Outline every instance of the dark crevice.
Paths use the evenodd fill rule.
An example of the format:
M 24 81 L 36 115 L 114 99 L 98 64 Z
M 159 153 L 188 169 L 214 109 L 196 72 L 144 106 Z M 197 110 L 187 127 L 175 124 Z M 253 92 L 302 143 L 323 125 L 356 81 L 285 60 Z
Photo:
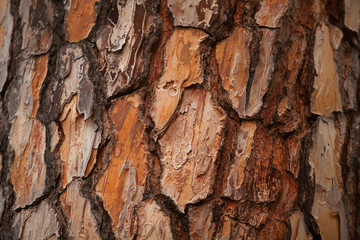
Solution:
M 10 12 L 13 17 L 13 29 L 10 47 L 10 59 L 8 67 L 8 73 L 1 93 L 0 94 L 0 154 L 1 158 L 0 185 L 0 189 L 1 199 L 3 199 L 2 207 L 3 211 L 0 216 L 0 239 L 15 239 L 14 233 L 12 229 L 14 220 L 15 212 L 12 208 L 16 198 L 14 189 L 11 180 L 11 169 L 15 156 L 14 152 L 10 145 L 8 136 L 10 135 L 11 124 L 7 107 L 6 98 L 6 94 L 11 82 L 16 81 L 18 62 L 19 60 L 17 56 L 21 50 L 22 36 L 21 27 L 21 20 L 19 14 L 19 10 L 20 0 L 15 0 L 10 2 Z
M 311 1 L 297 2 L 290 2 L 288 10 L 280 20 L 280 27 L 269 27 L 257 25 L 254 17 L 260 6 L 260 1 L 225 1 L 229 5 L 234 4 L 236 8 L 229 8 L 223 13 L 227 18 L 226 23 L 215 23 L 209 30 L 200 27 L 176 26 L 164 33 L 158 16 L 159 6 L 167 9 L 167 4 L 149 1 L 145 3 L 147 13 L 156 19 L 148 37 L 144 39 L 136 58 L 141 60 L 135 64 L 135 77 L 127 84 L 117 89 L 113 95 L 107 96 L 107 78 L 104 71 L 100 67 L 98 51 L 95 44 L 98 32 L 105 26 L 118 21 L 117 2 L 101 0 L 95 4 L 96 20 L 88 37 L 74 44 L 81 47 L 89 66 L 88 77 L 93 86 L 92 112 L 92 116 L 101 136 L 101 142 L 98 148 L 94 165 L 87 176 L 74 178 L 81 180 L 80 192 L 90 203 L 97 225 L 97 230 L 102 239 L 116 239 L 110 210 L 105 209 L 103 200 L 96 192 L 96 185 L 109 164 L 111 151 L 115 143 L 114 128 L 110 114 L 114 100 L 136 93 L 143 97 L 138 116 L 146 125 L 144 141 L 147 151 L 145 188 L 142 201 L 134 208 L 134 217 L 139 206 L 146 200 L 154 200 L 170 219 L 172 235 L 174 239 L 189 239 L 191 226 L 188 214 L 191 209 L 211 203 L 212 223 L 215 228 L 212 238 L 218 237 L 221 233 L 224 216 L 231 219 L 231 237 L 236 238 L 237 228 L 242 225 L 249 228 L 249 234 L 258 233 L 275 223 L 287 225 L 286 237 L 291 238 L 290 224 L 279 215 L 273 216 L 277 210 L 277 203 L 281 201 L 281 191 L 285 191 L 283 182 L 275 186 L 281 189 L 272 200 L 262 201 L 256 199 L 256 181 L 263 181 L 254 178 L 255 160 L 259 160 L 264 165 L 268 164 L 266 171 L 274 175 L 274 181 L 282 181 L 287 173 L 298 189 L 297 198 L 290 211 L 300 208 L 307 228 L 314 239 L 321 239 L 319 226 L 311 211 L 315 193 L 315 180 L 311 174 L 312 168 L 309 162 L 309 152 L 313 144 L 314 127 L 309 131 L 310 126 L 314 126 L 321 116 L 310 112 L 315 72 L 313 56 L 316 24 L 311 13 L 307 12 L 306 6 Z M 16 197 L 11 181 L 11 169 L 15 154 L 10 145 L 8 137 L 11 129 L 10 114 L 7 107 L 9 91 L 17 87 L 19 62 L 23 60 L 26 52 L 21 49 L 22 37 L 22 28 L 19 13 L 20 0 L 12 0 L 11 5 L 11 13 L 14 18 L 14 27 L 11 45 L 11 57 L 8 68 L 8 74 L 3 90 L 0 94 L 0 151 L 2 158 L 0 192 L 4 197 L 4 210 L 0 218 L 0 239 L 14 239 L 13 226 L 14 216 L 23 210 L 36 208 L 42 201 L 46 201 L 54 208 L 59 225 L 60 239 L 71 239 L 69 228 L 71 223 L 61 201 L 61 196 L 67 189 L 68 185 L 61 187 L 62 176 L 60 162 L 60 147 L 65 138 L 59 118 L 64 104 L 60 105 L 63 82 L 56 65 L 62 47 L 68 44 L 64 27 L 65 10 L 63 1 L 52 1 L 54 19 L 49 31 L 53 34 L 51 47 L 47 53 L 42 53 L 35 56 L 49 55 L 47 74 L 40 90 L 39 101 L 39 109 L 36 116 L 46 128 L 46 146 L 44 156 L 46 167 L 46 184 L 42 195 L 26 206 L 12 209 Z M 226 116 L 224 130 L 220 136 L 222 143 L 215 162 L 213 183 L 210 194 L 197 202 L 187 204 L 183 213 L 174 201 L 161 191 L 161 178 L 163 170 L 161 159 L 164 156 L 159 141 L 179 116 L 186 91 L 202 88 L 211 93 L 212 104 L 222 109 Z M 273 46 L 274 68 L 259 114 L 245 120 L 252 120 L 263 133 L 263 139 L 257 137 L 246 164 L 243 199 L 236 201 L 224 195 L 223 190 L 226 183 L 231 165 L 235 160 L 234 148 L 244 120 L 232 106 L 228 92 L 223 88 L 216 58 L 216 44 L 227 36 L 235 26 L 242 27 L 252 31 L 252 37 L 249 48 L 250 54 L 249 78 L 246 84 L 246 95 L 245 110 L 249 103 L 252 86 L 255 80 L 255 72 L 260 60 L 260 46 L 263 36 L 263 30 L 278 31 Z M 193 29 L 200 30 L 209 35 L 200 45 L 200 64 L 204 73 L 202 83 L 180 88 L 180 98 L 174 111 L 162 129 L 157 129 L 151 117 L 156 81 L 163 75 L 163 70 L 156 69 L 156 73 L 152 74 L 153 69 L 165 65 L 164 53 L 166 44 L 158 39 L 168 42 L 170 30 L 174 33 L 174 29 Z M 346 109 L 343 114 L 337 112 L 332 115 L 338 121 L 336 126 L 340 125 L 341 117 L 348 123 L 341 151 L 340 159 L 344 192 L 342 199 L 345 205 L 347 221 L 349 225 L 349 239 L 359 239 L 360 208 L 356 204 L 360 201 L 359 184 L 359 164 L 357 160 L 360 153 L 359 143 L 360 135 L 359 124 L 360 120 L 356 109 Z M 282 172 L 274 166 L 275 154 L 272 146 L 266 159 L 254 152 L 261 152 L 266 148 L 259 140 L 274 146 L 280 142 L 278 147 L 285 156 L 279 164 L 283 164 L 290 159 L 290 149 L 284 149 L 291 140 L 298 135 L 301 142 L 298 179 L 288 168 Z M 325 12 L 328 16 L 327 21 L 343 30 L 342 44 L 347 44 L 347 48 L 359 50 L 360 46 L 357 42 L 360 36 L 344 25 L 344 1 L 329 0 Z M 287 62 L 286 57 L 292 43 L 298 39 L 291 37 L 296 31 L 304 34 L 307 45 L 294 85 L 286 86 L 291 70 L 285 70 Z M 291 94 L 300 100 L 291 103 L 300 105 L 299 113 L 291 107 L 285 110 L 289 117 L 284 119 L 276 117 L 272 107 L 278 104 L 283 97 Z M 51 149 L 51 137 L 54 123 L 59 127 L 60 139 L 55 150 Z M 257 212 L 268 214 L 257 228 L 249 219 Z M 271 121 L 265 121 L 264 112 L 270 108 Z M 164 25 L 165 20 L 175 21 L 169 10 L 170 16 L 161 17 Z M 290 123 L 299 125 L 287 131 L 283 130 Z M 357 91 L 357 107 L 360 108 L 360 91 Z M 285 88 L 275 94 L 277 86 Z M 227 205 L 235 206 L 231 213 Z M 360 90 L 359 82 L 355 87 Z M 268 107 L 269 102 L 276 103 Z M 124 5 L 126 0 L 119 3 Z
M 82 195 L 90 201 L 92 214 L 93 213 L 98 225 L 98 232 L 101 238 L 105 240 L 106 239 L 113 240 L 111 239 L 116 239 L 112 227 L 112 221 L 110 216 L 108 212 L 105 210 L 103 202 L 101 198 L 95 193 L 94 194 L 95 188 L 94 190 L 95 186 L 93 179 L 94 178 L 87 178 L 83 183 L 80 190 Z
M 302 146 L 300 152 L 300 167 L 298 177 L 298 183 L 299 181 L 298 190 L 298 199 L 302 213 L 304 214 L 304 219 L 307 226 L 310 232 L 314 239 L 321 239 L 320 230 L 318 225 L 315 219 L 312 215 L 311 212 L 314 199 L 315 191 L 315 179 L 310 175 L 311 167 L 308 161 L 309 157 L 309 152 L 311 148 L 313 142 L 312 137 L 313 130 L 306 135 L 302 141 Z
M 207 34 L 210 36 L 208 37 L 214 38 L 214 37 L 211 33 L 206 30 L 205 29 L 193 26 L 174 26 L 174 29 L 194 29 L 202 31 Z
M 110 21 L 108 20 L 112 17 L 111 11 L 114 7 L 117 11 L 117 1 L 115 0 L 99 0 L 101 1 L 95 3 L 96 16 L 96 20 L 94 25 L 91 30 L 87 39 L 91 42 L 95 43 L 98 31 Z
M 252 39 L 250 43 L 249 50 L 250 54 L 251 52 L 250 61 L 249 72 L 249 76 L 246 87 L 246 98 L 245 110 L 246 112 L 247 108 L 249 102 L 252 85 L 255 77 L 255 74 L 256 68 L 259 62 L 260 56 L 259 57 L 260 49 L 260 43 L 262 39 L 263 38 L 261 30 L 257 29 L 257 28 L 253 30 Z
M 13 19 L 13 29 L 10 47 L 10 59 L 8 67 L 8 74 L 1 92 L 1 102 L 4 102 L 5 93 L 9 87 L 10 83 L 16 79 L 17 73 L 18 64 L 21 56 L 20 52 L 21 52 L 22 37 L 22 33 L 21 20 L 19 13 L 20 0 L 13 0 L 15 1 L 10 1 L 10 14 L 12 15 Z
M 63 27 L 64 23 L 65 13 L 64 6 L 62 1 L 57 1 L 53 3 L 54 18 L 52 26 L 51 31 L 53 35 L 51 47 L 48 52 L 49 56 L 48 61 L 48 70 L 45 78 L 42 84 L 39 95 L 39 108 L 36 116 L 45 126 L 50 124 L 54 120 L 55 120 L 60 111 L 59 106 L 60 101 L 60 97 L 59 90 L 61 90 L 60 80 L 58 74 L 53 74 L 57 72 L 57 66 L 58 50 L 66 43 L 65 38 L 65 32 Z M 53 88 L 56 87 L 55 94 L 53 94 Z M 54 95 L 53 98 L 49 96 Z

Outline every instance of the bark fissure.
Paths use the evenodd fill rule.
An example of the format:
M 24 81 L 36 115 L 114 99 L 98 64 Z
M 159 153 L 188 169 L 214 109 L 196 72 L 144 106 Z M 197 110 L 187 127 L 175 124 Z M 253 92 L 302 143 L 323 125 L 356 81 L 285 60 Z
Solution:
M 3 0 L 0 4 L 0 64 L 0 114 L 0 239 L 321 239 L 359 239 L 360 216 L 359 200 L 360 110 L 360 4 L 358 0 L 301 1 L 287 0 L 234 1 L 230 0 L 143 0 L 76 0 L 62 1 L 40 0 Z

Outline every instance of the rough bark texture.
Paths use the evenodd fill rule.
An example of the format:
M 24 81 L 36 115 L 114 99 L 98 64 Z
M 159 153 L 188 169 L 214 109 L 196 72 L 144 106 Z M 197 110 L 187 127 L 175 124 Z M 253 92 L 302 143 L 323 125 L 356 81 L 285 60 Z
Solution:
M 360 239 L 360 0 L 70 0 L 66 1 L 44 0 L 0 0 L 0 239 L 300 239 Z

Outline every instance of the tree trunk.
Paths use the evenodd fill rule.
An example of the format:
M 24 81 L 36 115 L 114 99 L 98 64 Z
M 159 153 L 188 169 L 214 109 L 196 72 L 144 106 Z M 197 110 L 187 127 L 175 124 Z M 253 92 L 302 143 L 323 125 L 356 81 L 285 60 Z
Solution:
M 40 0 L 0 0 L 0 149 L 0 223 L 0 239 L 273 239 L 360 239 L 360 37 L 360 0 L 197 0 L 74 0 L 62 1 Z

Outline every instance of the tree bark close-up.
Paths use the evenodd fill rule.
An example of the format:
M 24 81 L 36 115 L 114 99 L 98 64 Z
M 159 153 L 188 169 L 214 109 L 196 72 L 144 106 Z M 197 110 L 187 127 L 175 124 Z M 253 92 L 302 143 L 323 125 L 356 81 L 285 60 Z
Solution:
M 360 0 L 0 0 L 0 240 L 25 239 L 213 239 L 289 239 L 293 240 L 316 239 L 360 239 Z

